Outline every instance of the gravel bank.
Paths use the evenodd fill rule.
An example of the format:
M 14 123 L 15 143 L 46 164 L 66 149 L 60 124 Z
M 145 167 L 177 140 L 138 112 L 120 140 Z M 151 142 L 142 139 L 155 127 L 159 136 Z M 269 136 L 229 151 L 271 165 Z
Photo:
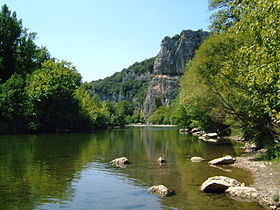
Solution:
M 278 163 L 267 161 L 262 161 L 258 160 L 259 153 L 255 152 L 244 154 L 241 156 L 236 158 L 235 166 L 251 172 L 253 177 L 254 182 L 255 183 L 251 186 L 255 188 L 259 191 L 260 195 L 259 203 L 264 206 L 269 208 L 274 209 L 280 210 L 280 202 L 277 203 L 273 201 L 273 197 L 278 194 L 280 198 L 280 163 Z

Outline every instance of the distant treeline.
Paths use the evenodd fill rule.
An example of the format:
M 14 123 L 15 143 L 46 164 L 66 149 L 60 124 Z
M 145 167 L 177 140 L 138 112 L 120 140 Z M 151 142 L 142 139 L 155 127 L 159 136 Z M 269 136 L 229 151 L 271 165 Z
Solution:
M 63 131 L 86 131 L 99 128 L 103 128 L 115 126 L 122 126 L 132 119 L 137 122 L 142 120 L 139 111 L 134 112 L 129 101 L 123 101 L 118 103 L 106 102 L 101 102 L 98 97 L 91 97 L 87 91 L 89 84 L 81 82 L 81 76 L 71 63 L 52 58 L 46 47 L 39 47 L 33 42 L 37 35 L 34 33 L 29 33 L 27 29 L 23 27 L 22 21 L 17 19 L 16 13 L 10 11 L 7 5 L 3 5 L 0 14 L 0 133 L 50 132 Z
M 159 107 L 147 120 L 152 123 L 163 124 L 177 124 L 182 127 L 197 127 L 206 131 L 215 131 L 223 135 L 238 135 L 254 141 L 259 147 L 268 147 L 268 157 L 280 159 L 280 142 L 279 138 L 280 106 L 280 2 L 276 0 L 209 0 L 209 8 L 214 11 L 211 17 L 211 36 L 201 46 L 197 51 L 194 59 L 187 64 L 185 72 L 181 79 L 181 87 L 177 98 L 171 107 Z M 153 70 L 153 58 L 133 65 L 127 69 L 105 80 L 88 83 L 81 83 L 81 76 L 72 64 L 52 58 L 46 48 L 36 46 L 34 42 L 35 33 L 28 33 L 27 29 L 23 28 L 21 20 L 4 5 L 0 13 L 0 133 L 15 132 L 52 132 L 61 130 L 78 131 L 83 131 L 114 126 L 134 122 L 144 122 L 141 105 L 145 97 L 146 79 L 140 74 L 150 75 Z M 100 100 L 101 94 L 110 95 L 116 102 Z M 129 74 L 132 79 L 123 80 L 123 74 Z M 139 77 L 145 80 L 139 83 Z M 95 92 L 101 93 L 96 97 Z

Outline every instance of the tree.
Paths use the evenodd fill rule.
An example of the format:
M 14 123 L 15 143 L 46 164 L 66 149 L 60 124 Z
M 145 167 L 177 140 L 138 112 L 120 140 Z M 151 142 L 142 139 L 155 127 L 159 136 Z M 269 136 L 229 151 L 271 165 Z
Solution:
M 73 99 L 75 91 L 81 83 L 81 76 L 70 63 L 64 62 L 56 63 L 52 61 L 47 61 L 42 64 L 42 68 L 34 72 L 33 73 L 28 80 L 27 85 L 25 90 L 27 94 L 26 114 L 27 120 L 29 123 L 29 129 L 36 131 L 54 131 L 57 129 L 71 129 L 75 127 L 75 118 L 79 118 L 79 108 L 78 101 Z
M 17 46 L 18 46 L 22 31 L 22 24 L 21 20 L 17 20 L 15 12 L 11 13 L 12 12 L 8 9 L 7 5 L 3 4 L 0 14 L 0 77 L 2 81 L 6 81 L 16 70 L 17 50 Z
M 234 11 L 236 7 L 240 4 L 242 0 L 209 0 L 208 6 L 210 10 L 215 11 L 210 17 L 211 24 L 210 29 L 214 32 L 218 32 L 225 31 L 236 24 L 240 19 L 240 13 Z

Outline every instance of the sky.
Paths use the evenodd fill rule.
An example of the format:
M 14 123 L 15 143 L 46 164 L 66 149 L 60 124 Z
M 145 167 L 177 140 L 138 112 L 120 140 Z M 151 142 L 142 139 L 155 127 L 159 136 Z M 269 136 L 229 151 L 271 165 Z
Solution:
M 24 27 L 29 29 L 29 32 L 37 32 L 37 38 L 35 41 L 38 46 L 46 46 L 52 56 L 60 60 L 66 60 L 71 62 L 82 76 L 84 81 L 90 81 L 104 78 L 135 63 L 151 57 L 156 56 L 160 49 L 161 40 L 166 36 L 173 36 L 186 29 L 197 30 L 199 29 L 208 30 L 209 22 L 208 0 L 78 0 L 0 0 L 1 6 L 6 3 L 10 10 L 17 12 L 17 18 L 22 20 Z

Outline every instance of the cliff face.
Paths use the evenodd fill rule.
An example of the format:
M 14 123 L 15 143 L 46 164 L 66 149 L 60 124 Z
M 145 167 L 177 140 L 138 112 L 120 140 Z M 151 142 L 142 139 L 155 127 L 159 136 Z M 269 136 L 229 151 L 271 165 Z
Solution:
M 146 119 L 160 106 L 170 106 L 172 101 L 176 98 L 177 93 L 179 89 L 179 81 L 180 77 L 184 72 L 186 63 L 193 58 L 196 49 L 200 46 L 202 42 L 210 33 L 199 30 L 199 31 L 186 30 L 171 38 L 166 36 L 162 41 L 160 51 L 156 57 L 148 59 L 138 63 L 138 62 L 120 72 L 118 72 L 113 75 L 102 80 L 94 81 L 91 82 L 92 88 L 91 95 L 97 94 L 101 100 L 111 100 L 117 102 L 124 100 L 130 101 L 138 108 L 142 109 Z
M 179 80 L 180 76 L 184 73 L 186 63 L 191 60 L 194 55 L 196 49 L 200 46 L 202 42 L 210 33 L 202 31 L 201 30 L 197 31 L 186 30 L 175 36 L 171 38 L 169 37 L 165 37 L 162 42 L 160 51 L 156 57 L 153 68 L 154 69 L 152 78 L 148 85 L 147 93 L 144 104 L 144 114 L 146 119 L 160 106 L 170 106 L 172 101 L 176 98 L 177 93 L 179 89 Z

